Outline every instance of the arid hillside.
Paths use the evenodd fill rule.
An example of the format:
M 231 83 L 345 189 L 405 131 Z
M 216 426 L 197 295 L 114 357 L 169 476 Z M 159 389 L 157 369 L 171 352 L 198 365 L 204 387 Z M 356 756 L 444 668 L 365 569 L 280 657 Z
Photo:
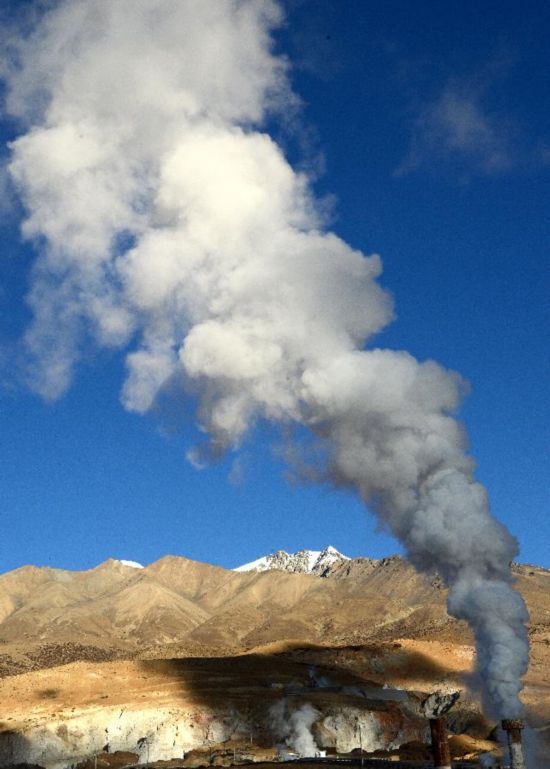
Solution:
M 79 572 L 27 566 L 0 576 L 0 645 L 4 674 L 38 667 L 63 659 L 85 659 L 96 650 L 99 658 L 164 653 L 168 648 L 181 654 L 231 655 L 273 642 L 298 641 L 327 645 L 358 644 L 401 637 L 470 643 L 467 626 L 450 618 L 445 611 L 446 594 L 437 576 L 430 579 L 416 573 L 402 558 L 394 557 L 378 561 L 362 558 L 337 563 L 325 577 L 274 571 L 240 573 L 179 557 L 168 556 L 140 570 L 111 559 L 91 570 Z M 550 571 L 516 564 L 517 586 L 527 600 L 531 615 L 531 636 L 533 643 L 550 643 Z M 66 656 L 57 659 L 51 645 L 63 646 L 58 652 Z
M 456 736 L 458 756 L 491 744 L 493 725 L 481 717 L 475 696 L 465 691 L 465 682 L 473 669 L 474 655 L 469 628 L 446 615 L 444 589 L 439 579 L 420 576 L 402 558 L 338 560 L 321 576 L 274 570 L 235 572 L 170 555 L 140 570 L 111 559 L 92 570 L 79 572 L 28 566 L 0 576 L 0 668 L 4 678 L 0 685 L 0 766 L 31 758 L 39 765 L 59 767 L 99 751 L 105 732 L 117 751 L 155 746 L 157 758 L 171 757 L 173 746 L 198 748 L 242 738 L 248 730 L 257 744 L 270 745 L 268 707 L 285 693 L 295 702 L 314 706 L 319 716 L 315 726 L 318 743 L 344 751 L 366 744 L 374 751 L 390 746 L 405 756 L 408 742 L 423 744 L 425 723 L 418 719 L 415 702 L 434 689 L 463 691 L 450 725 Z M 517 587 L 526 598 L 531 614 L 531 663 L 524 696 L 529 720 L 541 741 L 547 737 L 550 720 L 550 571 L 516 564 Z M 362 731 L 349 726 L 364 719 Z

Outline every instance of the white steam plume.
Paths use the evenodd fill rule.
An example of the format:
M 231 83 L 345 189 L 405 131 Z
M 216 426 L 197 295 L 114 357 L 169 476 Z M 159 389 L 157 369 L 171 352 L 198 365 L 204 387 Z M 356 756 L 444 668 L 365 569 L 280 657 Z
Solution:
M 27 130 L 12 144 L 9 171 L 27 211 L 22 233 L 37 243 L 38 254 L 29 299 L 35 318 L 24 340 L 32 362 L 32 386 L 49 398 L 66 390 L 83 341 L 119 348 L 131 344 L 123 399 L 127 408 L 145 413 L 169 381 L 179 379 L 195 385 L 200 423 L 210 435 L 213 455 L 236 446 L 256 419 L 307 427 L 326 456 L 320 479 L 355 490 L 402 542 L 411 561 L 421 570 L 438 569 L 450 587 L 449 611 L 469 622 L 475 634 L 486 709 L 494 716 L 516 717 L 520 712 L 519 694 L 528 656 L 525 603 L 511 585 L 510 563 L 517 552 L 516 540 L 490 514 L 484 488 L 474 481 L 463 432 L 451 415 L 459 405 L 463 386 L 459 377 L 432 362 L 420 363 L 407 353 L 363 347 L 392 317 L 392 301 L 376 281 L 382 269 L 378 256 L 366 257 L 326 230 L 305 176 L 295 172 L 262 126 L 270 112 L 292 109 L 296 103 L 286 79 L 286 61 L 272 52 L 271 30 L 282 21 L 280 6 L 273 0 L 60 0 L 44 12 L 30 33 L 13 36 L 3 68 L 8 90 L 6 110 L 20 120 Z
M 270 708 L 269 713 L 272 729 L 278 739 L 283 739 L 286 745 L 302 757 L 312 757 L 318 754 L 319 750 L 311 731 L 312 726 L 319 718 L 321 714 L 310 703 L 305 703 L 291 713 L 288 713 L 287 700 L 280 700 Z

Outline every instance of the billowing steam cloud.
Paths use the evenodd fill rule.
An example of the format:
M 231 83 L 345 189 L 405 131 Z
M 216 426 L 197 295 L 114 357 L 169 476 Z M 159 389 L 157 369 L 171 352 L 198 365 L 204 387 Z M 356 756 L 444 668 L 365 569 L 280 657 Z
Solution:
M 319 751 L 311 730 L 312 726 L 319 718 L 321 714 L 310 704 L 306 703 L 289 713 L 287 700 L 280 700 L 273 705 L 269 711 L 271 726 L 277 738 L 283 740 L 286 745 L 300 756 L 309 757 L 318 755 Z
M 432 362 L 420 363 L 407 353 L 363 347 L 392 317 L 392 300 L 376 281 L 382 269 L 378 256 L 366 257 L 326 230 L 305 176 L 293 170 L 281 150 L 262 128 L 268 116 L 294 108 L 296 103 L 286 79 L 287 61 L 273 53 L 271 32 L 282 20 L 276 0 L 63 0 L 42 14 L 30 33 L 14 36 L 4 69 L 8 90 L 7 111 L 21 120 L 27 131 L 12 143 L 9 171 L 27 211 L 22 233 L 37 243 L 38 253 L 29 300 L 35 319 L 24 340 L 32 365 L 32 386 L 49 398 L 59 396 L 68 386 L 83 343 L 130 348 L 123 398 L 126 408 L 147 412 L 167 382 L 179 379 L 196 389 L 200 424 L 209 434 L 212 455 L 236 446 L 257 419 L 308 428 L 325 459 L 318 478 L 356 491 L 402 542 L 412 562 L 421 570 L 438 570 L 450 587 L 449 612 L 469 622 L 477 640 L 478 664 L 487 709 L 495 716 L 516 717 L 521 710 L 518 695 L 527 663 L 526 609 L 512 586 L 509 564 L 518 550 L 514 538 L 490 514 L 485 490 L 474 480 L 462 430 L 452 416 L 463 391 L 461 378 Z

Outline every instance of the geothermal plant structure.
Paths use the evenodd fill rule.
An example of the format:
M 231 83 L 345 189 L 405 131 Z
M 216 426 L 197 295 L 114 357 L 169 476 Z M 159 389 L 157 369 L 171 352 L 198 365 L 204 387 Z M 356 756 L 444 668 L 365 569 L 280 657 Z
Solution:
M 435 769 L 451 769 L 451 758 L 445 719 L 444 717 L 436 717 L 429 720 L 430 726 L 432 746 L 432 751 Z
M 451 758 L 447 732 L 445 715 L 453 706 L 459 697 L 459 692 L 449 692 L 435 691 L 427 697 L 422 703 L 422 711 L 425 717 L 429 720 L 431 736 L 432 754 L 435 769 L 451 769 Z
M 432 746 L 432 752 L 434 764 L 434 769 L 451 769 L 451 758 L 446 726 L 446 722 L 444 716 L 429 718 Z M 524 760 L 521 731 L 524 727 L 522 720 L 514 720 L 506 719 L 502 721 L 502 728 L 506 732 L 510 758 L 510 769 L 525 769 L 526 765 Z
M 511 720 L 507 719 L 502 721 L 502 728 L 507 734 L 507 738 L 510 756 L 510 762 L 511 769 L 525 769 L 525 762 L 523 752 L 521 731 L 524 727 L 522 720 Z

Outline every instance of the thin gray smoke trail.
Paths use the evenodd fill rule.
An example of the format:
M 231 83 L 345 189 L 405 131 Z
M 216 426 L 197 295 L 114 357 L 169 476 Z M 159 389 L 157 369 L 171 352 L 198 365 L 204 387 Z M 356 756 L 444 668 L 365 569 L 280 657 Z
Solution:
M 518 697 L 528 658 L 525 604 L 512 586 L 510 563 L 518 551 L 514 538 L 490 514 L 485 490 L 475 481 L 462 430 L 453 417 L 464 390 L 459 376 L 431 362 L 420 363 L 407 353 L 364 347 L 392 318 L 392 300 L 376 281 L 382 269 L 378 255 L 365 257 L 326 229 L 305 175 L 295 172 L 262 126 L 267 116 L 297 104 L 287 81 L 287 61 L 273 53 L 271 33 L 283 18 L 276 0 L 62 0 L 44 12 L 30 34 L 13 35 L 2 67 L 8 91 L 6 110 L 27 128 L 12 144 L 8 170 L 26 209 L 23 236 L 36 242 L 38 255 L 28 300 L 35 318 L 25 337 L 33 387 L 47 397 L 57 397 L 68 387 L 83 341 L 114 348 L 131 346 L 122 400 L 127 408 L 145 413 L 169 380 L 179 377 L 196 385 L 200 425 L 209 433 L 213 454 L 235 447 L 258 419 L 308 428 L 326 460 L 319 479 L 356 491 L 400 540 L 417 569 L 440 571 L 449 587 L 449 612 L 468 621 L 475 635 L 486 711 L 495 716 L 517 717 L 522 708 Z

